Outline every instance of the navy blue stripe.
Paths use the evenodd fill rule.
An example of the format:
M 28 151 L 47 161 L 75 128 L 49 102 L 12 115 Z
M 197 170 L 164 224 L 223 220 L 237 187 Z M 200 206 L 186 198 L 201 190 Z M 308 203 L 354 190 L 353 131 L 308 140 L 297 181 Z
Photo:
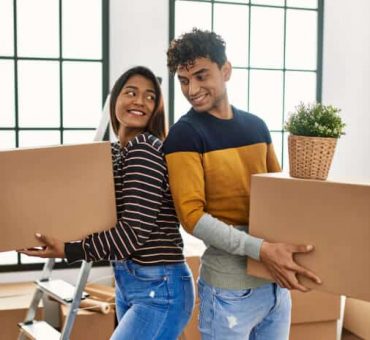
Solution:
M 252 114 L 237 109 L 233 107 L 233 118 L 229 120 L 219 119 L 206 112 L 197 112 L 192 109 L 175 124 L 171 128 L 163 147 L 165 154 L 170 154 L 176 152 L 192 152 L 205 153 L 218 150 L 241 147 L 261 143 L 271 144 L 271 137 L 269 131 L 264 121 L 260 118 Z M 244 133 L 239 132 L 244 129 Z

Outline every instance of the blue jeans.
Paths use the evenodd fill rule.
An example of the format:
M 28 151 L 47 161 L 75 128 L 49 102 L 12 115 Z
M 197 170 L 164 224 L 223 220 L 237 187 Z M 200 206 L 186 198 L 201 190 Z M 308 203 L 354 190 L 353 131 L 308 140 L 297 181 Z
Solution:
M 291 303 L 290 292 L 286 289 L 281 288 L 275 284 L 267 284 L 257 288 L 240 290 L 231 290 L 212 287 L 203 280 L 199 279 L 198 283 L 200 302 L 199 329 L 202 336 L 202 340 L 225 340 L 229 339 L 238 340 L 288 340 L 289 336 L 291 307 Z
M 110 340 L 148 340 L 152 339 L 171 340 L 176 340 L 188 322 L 191 316 L 194 305 L 194 286 L 191 272 L 186 263 L 164 265 L 144 266 L 140 265 L 129 260 L 124 262 L 114 262 L 114 269 L 116 284 L 116 308 L 118 324 Z

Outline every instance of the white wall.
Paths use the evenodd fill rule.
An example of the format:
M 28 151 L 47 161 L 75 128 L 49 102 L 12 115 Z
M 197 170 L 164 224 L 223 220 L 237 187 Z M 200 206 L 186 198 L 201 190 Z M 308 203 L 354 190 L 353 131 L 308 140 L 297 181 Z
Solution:
M 166 62 L 166 51 L 168 47 L 169 28 L 169 15 L 168 0 L 110 0 L 110 82 L 112 87 L 116 79 L 127 69 L 132 66 L 141 65 L 151 68 L 154 73 L 162 78 L 162 87 L 165 98 L 168 98 L 168 76 Z
M 364 180 L 370 183 L 370 136 L 369 132 L 370 120 L 370 1 L 366 0 L 347 1 L 343 0 L 325 0 L 324 35 L 323 103 L 334 104 L 342 109 L 342 117 L 347 124 L 346 133 L 339 141 L 333 163 L 331 174 L 337 177 Z

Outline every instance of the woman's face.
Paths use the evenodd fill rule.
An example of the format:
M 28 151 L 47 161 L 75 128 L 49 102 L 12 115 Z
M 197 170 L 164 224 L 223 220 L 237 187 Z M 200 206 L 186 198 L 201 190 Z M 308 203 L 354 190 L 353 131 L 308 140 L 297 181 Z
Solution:
M 148 79 L 140 75 L 132 75 L 123 87 L 116 101 L 115 113 L 116 117 L 120 124 L 120 128 L 125 128 L 141 130 L 145 130 L 153 113 L 156 99 L 155 89 L 153 83 Z

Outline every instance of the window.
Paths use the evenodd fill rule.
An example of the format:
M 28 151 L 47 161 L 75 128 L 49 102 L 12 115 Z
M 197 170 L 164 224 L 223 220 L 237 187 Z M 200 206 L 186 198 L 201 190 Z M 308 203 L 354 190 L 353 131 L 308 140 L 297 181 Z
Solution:
M 102 0 L 1 0 L 0 5 L 0 143 L 0 149 L 20 147 L 72 143 L 76 143 L 93 140 L 94 133 L 99 121 L 104 100 L 109 91 L 108 66 L 108 28 L 109 2 Z M 40 259 L 27 257 L 13 252 L 0 253 L 0 271 L 32 269 L 41 268 Z M 61 262 L 56 267 L 65 265 Z
M 233 72 L 228 85 L 229 101 L 238 108 L 251 112 L 264 119 L 270 129 L 275 149 L 283 168 L 288 167 L 287 148 L 287 137 L 283 130 L 283 123 L 288 115 L 300 101 L 308 102 L 321 101 L 322 46 L 323 24 L 323 0 L 191 0 L 170 0 L 170 17 L 174 17 L 170 24 L 170 39 L 190 30 L 194 27 L 215 31 L 225 39 L 227 56 L 233 66 Z M 176 122 L 180 116 L 188 111 L 189 105 L 183 96 L 178 82 L 171 78 L 170 83 L 170 123 Z

